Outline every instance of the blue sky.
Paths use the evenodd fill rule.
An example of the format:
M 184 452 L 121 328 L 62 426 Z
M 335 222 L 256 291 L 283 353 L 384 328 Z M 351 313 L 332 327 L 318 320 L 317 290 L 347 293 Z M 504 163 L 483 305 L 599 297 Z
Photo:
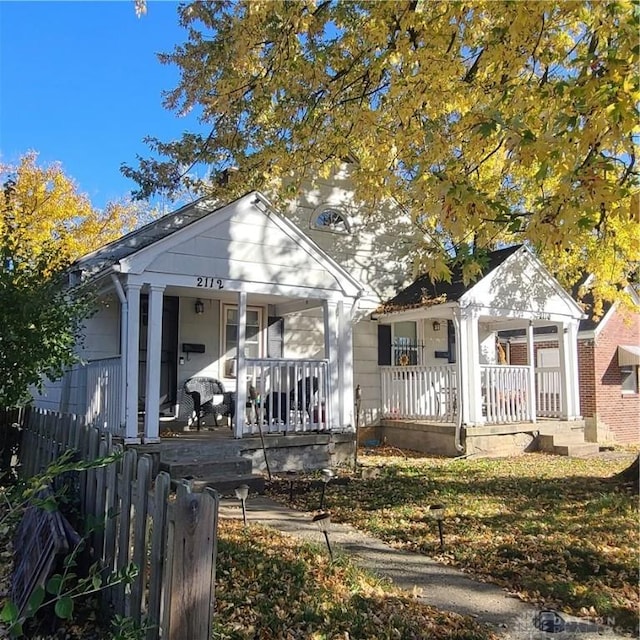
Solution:
M 146 16 L 136 18 L 133 0 L 111 1 L 40 2 L 0 0 L 0 157 L 4 163 L 14 163 L 28 150 L 38 151 L 40 164 L 60 160 L 65 171 L 98 208 L 107 202 L 128 195 L 136 185 L 120 174 L 120 163 L 135 164 L 136 153 L 146 155 L 145 134 L 166 140 L 178 137 L 183 130 L 194 126 L 194 122 L 179 118 L 162 107 L 162 91 L 171 89 L 177 84 L 178 74 L 173 67 L 160 64 L 155 55 L 185 41 L 186 33 L 178 24 L 177 3 L 150 1 Z

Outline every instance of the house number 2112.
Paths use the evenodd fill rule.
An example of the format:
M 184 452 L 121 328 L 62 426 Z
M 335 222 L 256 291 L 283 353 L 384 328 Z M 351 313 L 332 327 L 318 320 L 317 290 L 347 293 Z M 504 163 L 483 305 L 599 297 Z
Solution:
M 224 286 L 223 280 L 211 277 L 205 276 L 200 276 L 196 277 L 197 287 L 222 289 Z

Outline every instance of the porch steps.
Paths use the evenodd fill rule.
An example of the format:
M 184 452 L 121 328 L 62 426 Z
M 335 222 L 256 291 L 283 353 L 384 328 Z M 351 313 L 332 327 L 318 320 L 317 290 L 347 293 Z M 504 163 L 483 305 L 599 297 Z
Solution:
M 265 481 L 263 476 L 252 473 L 252 461 L 245 458 L 236 457 L 208 462 L 195 460 L 190 462 L 185 460 L 177 461 L 164 461 L 160 463 L 160 469 L 169 473 L 173 485 L 181 479 L 189 479 L 193 491 L 202 491 L 207 487 L 215 489 L 223 495 L 234 495 L 234 489 L 243 484 L 249 485 L 250 491 L 257 493 L 264 493 Z
M 599 454 L 599 446 L 595 443 L 586 443 L 584 440 L 584 432 L 580 429 L 574 429 L 568 428 L 563 430 L 558 429 L 556 433 L 545 434 L 541 433 L 538 437 L 538 442 L 539 450 L 545 452 L 565 456 L 580 458 L 588 458 Z

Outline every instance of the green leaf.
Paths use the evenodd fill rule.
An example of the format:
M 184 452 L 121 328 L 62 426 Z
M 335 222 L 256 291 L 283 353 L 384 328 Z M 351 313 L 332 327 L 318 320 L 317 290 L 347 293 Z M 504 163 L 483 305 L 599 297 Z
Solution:
M 11 601 L 6 601 L 4 606 L 0 612 L 0 621 L 12 624 L 17 620 L 19 611 L 16 605 Z
M 46 591 L 51 594 L 55 595 L 59 594 L 62 588 L 63 583 L 63 579 L 61 575 L 57 574 L 50 578 L 47 582 L 46 587 Z
M 42 502 L 40 506 L 46 511 L 51 513 L 58 511 L 58 505 L 56 500 L 53 496 L 49 496 Z
M 28 601 L 27 606 L 27 611 L 29 616 L 33 616 L 38 610 L 42 604 L 44 600 L 45 594 L 45 589 L 41 586 L 37 586 L 32 593 Z
M 64 596 L 57 600 L 54 608 L 55 612 L 58 617 L 63 619 L 67 619 L 71 618 L 73 611 L 74 604 L 72 598 L 68 596 Z

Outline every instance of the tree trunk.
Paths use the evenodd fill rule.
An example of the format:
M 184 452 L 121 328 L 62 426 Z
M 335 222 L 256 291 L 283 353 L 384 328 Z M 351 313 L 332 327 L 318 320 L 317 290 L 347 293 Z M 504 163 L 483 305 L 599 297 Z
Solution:
M 612 477 L 610 480 L 620 486 L 629 489 L 637 495 L 639 493 L 640 475 L 640 455 L 638 455 L 634 461 L 625 469 Z

